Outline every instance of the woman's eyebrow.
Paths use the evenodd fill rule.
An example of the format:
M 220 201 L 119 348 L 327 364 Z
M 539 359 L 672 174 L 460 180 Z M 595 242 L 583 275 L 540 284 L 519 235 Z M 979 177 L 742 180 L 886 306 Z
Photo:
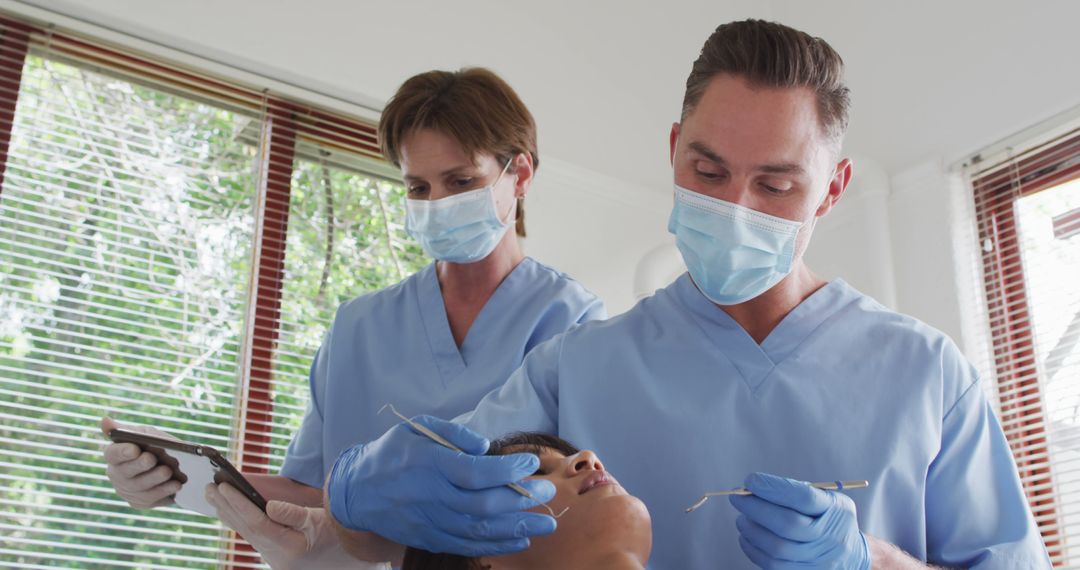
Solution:
M 478 167 L 475 165 L 461 164 L 444 171 L 437 176 L 441 177 L 445 177 L 466 172 L 472 174 Z M 424 181 L 426 177 L 415 175 L 404 175 L 403 178 L 406 181 Z
M 458 174 L 464 172 L 471 172 L 479 168 L 475 165 L 471 165 L 465 164 L 456 166 L 442 172 L 440 176 L 446 177 L 454 174 Z

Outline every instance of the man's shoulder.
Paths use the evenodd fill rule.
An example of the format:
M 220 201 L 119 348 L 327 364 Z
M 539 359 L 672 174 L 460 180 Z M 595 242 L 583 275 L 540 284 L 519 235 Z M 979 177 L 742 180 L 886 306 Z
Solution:
M 602 350 L 606 347 L 613 349 L 625 349 L 627 343 L 643 343 L 662 335 L 665 329 L 669 331 L 675 326 L 675 321 L 681 322 L 686 318 L 665 295 L 663 290 L 656 294 L 642 299 L 630 309 L 622 313 L 603 320 L 596 320 L 584 323 L 563 334 L 564 347 L 578 347 L 590 351 Z
M 873 298 L 860 292 L 849 285 L 843 284 L 846 289 L 845 296 L 847 303 L 838 315 L 843 327 L 869 340 L 879 340 L 895 347 L 902 345 L 914 350 L 920 350 L 927 353 L 960 352 L 949 336 L 940 330 L 913 316 L 896 311 L 885 306 Z
M 889 309 L 870 297 L 852 289 L 851 301 L 838 313 L 836 325 L 829 332 L 835 334 L 826 341 L 839 340 L 860 347 L 858 358 L 878 359 L 881 371 L 889 371 L 889 377 L 914 383 L 937 394 L 947 407 L 957 400 L 978 381 L 978 374 L 957 345 L 947 334 L 915 317 Z

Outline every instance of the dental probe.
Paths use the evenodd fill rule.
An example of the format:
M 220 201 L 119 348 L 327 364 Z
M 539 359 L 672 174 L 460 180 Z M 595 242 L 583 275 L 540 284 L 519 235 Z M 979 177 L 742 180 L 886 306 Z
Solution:
M 851 481 L 838 481 L 811 483 L 810 486 L 824 490 L 833 490 L 840 491 L 848 489 L 857 489 L 869 487 L 869 482 L 865 480 L 853 480 Z M 685 510 L 688 513 L 693 512 L 703 505 L 710 497 L 734 495 L 739 495 L 744 496 L 754 494 L 745 488 L 733 489 L 735 490 L 712 492 L 706 493 L 695 503 Z
M 380 408 L 379 413 L 388 408 L 398 417 L 407 423 L 414 429 L 441 445 L 445 447 L 460 453 L 464 453 L 461 449 L 454 445 L 438 434 L 426 427 L 414 421 L 398 412 L 393 405 L 389 403 Z M 540 501 L 525 488 L 516 483 L 509 483 L 506 486 L 518 493 L 534 501 L 539 505 L 545 508 L 549 512 L 551 516 L 557 519 L 564 515 L 569 509 L 569 507 L 564 508 L 560 513 L 556 515 L 553 509 L 548 505 Z

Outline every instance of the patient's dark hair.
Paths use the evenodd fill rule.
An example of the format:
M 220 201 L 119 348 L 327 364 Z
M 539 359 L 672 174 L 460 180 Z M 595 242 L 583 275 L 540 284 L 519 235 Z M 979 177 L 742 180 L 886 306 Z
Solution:
M 503 437 L 491 443 L 487 455 L 504 455 L 521 452 L 539 454 L 545 449 L 551 449 L 569 457 L 581 451 L 572 444 L 556 436 L 535 432 L 518 432 Z M 410 547 L 406 550 L 401 570 L 480 570 L 484 568 L 480 563 L 479 558 L 443 553 L 434 553 Z

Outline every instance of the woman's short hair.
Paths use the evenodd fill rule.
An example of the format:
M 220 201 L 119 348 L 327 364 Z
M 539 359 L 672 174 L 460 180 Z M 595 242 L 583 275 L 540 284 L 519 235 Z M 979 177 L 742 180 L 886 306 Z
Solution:
M 540 454 L 545 449 L 552 449 L 566 456 L 571 456 L 581 451 L 572 444 L 557 436 L 535 432 L 517 432 L 503 437 L 491 443 L 487 455 L 503 455 L 522 452 Z M 453 554 L 429 552 L 421 549 L 409 547 L 406 551 L 401 570 L 482 570 L 479 559 Z
M 466 154 L 473 157 L 482 152 L 491 153 L 503 165 L 520 153 L 531 154 L 534 170 L 539 167 L 536 126 L 532 115 L 513 89 L 496 74 L 486 68 L 466 68 L 458 71 L 433 70 L 413 76 L 404 82 L 384 108 L 378 127 L 378 138 L 384 156 L 396 166 L 400 167 L 402 140 L 415 130 L 430 129 L 447 136 L 459 143 Z M 517 218 L 517 235 L 524 237 L 525 233 L 523 203 L 519 200 Z

